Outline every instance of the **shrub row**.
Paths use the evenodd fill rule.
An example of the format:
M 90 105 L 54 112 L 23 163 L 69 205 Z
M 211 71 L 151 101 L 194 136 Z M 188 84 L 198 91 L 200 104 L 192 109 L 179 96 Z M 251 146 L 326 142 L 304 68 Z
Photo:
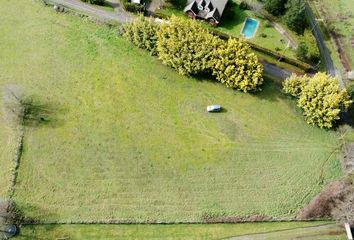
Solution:
M 157 54 L 159 59 L 165 64 L 173 68 L 182 75 L 189 75 L 208 74 L 212 75 L 220 82 L 229 87 L 240 90 L 245 92 L 259 90 L 263 82 L 263 67 L 259 62 L 257 56 L 252 52 L 250 47 L 246 42 L 241 39 L 230 39 L 225 41 L 212 34 L 197 21 L 191 21 L 173 16 L 168 23 L 163 23 L 158 25 L 151 19 L 146 19 L 142 17 L 131 23 L 123 27 L 123 36 L 141 48 L 151 51 L 152 54 Z
M 283 55 L 277 52 L 260 46 L 254 43 L 248 42 L 247 42 L 250 46 L 250 47 L 256 51 L 260 52 L 269 56 L 275 59 L 294 66 L 306 72 L 312 72 L 314 69 L 311 65 L 302 61 L 295 59 L 290 58 Z M 211 33 L 221 38 L 222 39 L 227 40 L 231 38 L 238 39 L 238 38 L 231 36 L 227 33 L 221 32 L 215 29 L 211 29 Z M 154 15 L 155 18 L 166 19 L 166 20 L 170 18 L 170 16 L 165 14 L 164 13 L 160 11 L 156 11 Z

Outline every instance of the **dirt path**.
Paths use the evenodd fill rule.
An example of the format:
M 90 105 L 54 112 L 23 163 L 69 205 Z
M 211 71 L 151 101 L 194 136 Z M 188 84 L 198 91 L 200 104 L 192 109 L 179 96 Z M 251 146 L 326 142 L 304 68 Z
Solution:
M 317 239 L 315 240 L 326 239 L 346 239 L 345 231 L 343 227 L 335 224 L 330 224 L 328 225 L 324 225 L 311 227 L 301 228 L 290 229 L 272 232 L 256 234 L 251 235 L 247 235 L 236 237 L 226 238 L 229 240 L 274 240 L 272 239 L 283 240 L 295 239 L 300 240 L 312 240 Z

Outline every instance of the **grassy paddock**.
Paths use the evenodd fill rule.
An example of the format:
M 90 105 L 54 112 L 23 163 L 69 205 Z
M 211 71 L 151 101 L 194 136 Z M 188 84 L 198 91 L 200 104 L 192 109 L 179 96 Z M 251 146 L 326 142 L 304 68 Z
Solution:
M 238 236 L 261 233 L 268 233 L 273 234 L 277 231 L 279 235 L 294 230 L 291 235 L 287 234 L 285 239 L 294 239 L 310 227 L 317 226 L 326 226 L 331 227 L 327 232 L 317 230 L 318 236 L 315 229 L 311 234 L 312 239 L 346 239 L 344 231 L 340 228 L 338 232 L 334 232 L 330 224 L 325 222 L 284 222 L 282 223 L 254 223 L 232 224 L 218 224 L 200 225 L 196 224 L 188 225 L 183 224 L 179 225 L 54 225 L 26 226 L 22 228 L 19 236 L 14 239 L 20 240 L 52 240 L 60 238 L 66 238 L 72 240 L 104 240 L 123 239 L 127 240 L 140 239 L 152 240 L 165 239 L 202 240 L 203 239 L 222 239 L 234 236 Z
M 0 57 L 6 61 L 0 61 L 0 86 L 15 84 L 21 86 L 28 94 L 36 96 L 50 114 L 45 124 L 26 127 L 24 149 L 14 198 L 26 216 L 43 221 L 100 221 L 121 220 L 138 222 L 153 221 L 176 222 L 200 221 L 208 218 L 230 216 L 266 215 L 277 217 L 291 217 L 328 183 L 340 175 L 338 156 L 339 143 L 336 133 L 323 130 L 307 125 L 292 100 L 281 94 L 279 86 L 267 79 L 262 92 L 257 94 L 245 94 L 228 89 L 222 85 L 208 80 L 183 77 L 116 35 L 116 30 L 97 25 L 73 16 L 58 14 L 34 1 L 19 0 L 15 2 L 2 1 L 0 11 L 2 18 L 0 25 L 0 47 Z M 0 122 L 1 166 L 9 164 L 12 146 L 6 131 L 6 123 Z M 217 114 L 208 114 L 205 110 L 207 104 L 218 103 L 224 107 L 224 112 Z M 1 170 L 1 179 L 8 179 L 8 171 Z M 6 188 L 7 180 L 2 183 Z

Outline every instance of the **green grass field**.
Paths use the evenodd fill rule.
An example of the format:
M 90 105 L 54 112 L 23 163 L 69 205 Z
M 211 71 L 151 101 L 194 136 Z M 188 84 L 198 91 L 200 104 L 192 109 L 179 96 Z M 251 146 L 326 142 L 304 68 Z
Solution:
M 21 0 L 15 2 L 1 1 L 1 15 L 0 34 L 0 62 L 0 88 L 10 84 L 21 86 L 27 94 L 36 96 L 52 113 L 48 124 L 26 128 L 24 148 L 14 198 L 19 205 L 25 216 L 43 221 L 125 220 L 138 222 L 153 221 L 171 222 L 178 221 L 200 221 L 208 217 L 243 216 L 258 214 L 280 217 L 291 217 L 330 181 L 340 176 L 338 157 L 339 142 L 337 134 L 307 125 L 293 101 L 285 97 L 280 91 L 280 87 L 268 79 L 261 93 L 252 95 L 236 92 L 212 81 L 183 77 L 116 35 L 116 31 L 73 16 L 58 14 L 38 2 Z M 7 189 L 13 141 L 4 123 L 0 122 L 1 167 L 1 194 Z M 226 110 L 219 114 L 209 114 L 205 112 L 206 105 L 219 102 Z
M 253 223 L 231 224 L 218 224 L 200 225 L 196 224 L 188 225 L 184 224 L 178 225 L 55 225 L 33 226 L 26 226 L 22 228 L 19 236 L 14 239 L 21 240 L 54 240 L 60 238 L 74 240 L 104 240 L 123 239 L 127 240 L 140 239 L 150 240 L 169 239 L 197 240 L 226 239 L 230 237 L 241 236 L 252 234 L 267 233 L 273 237 L 268 239 L 274 239 L 274 233 L 278 239 L 305 239 L 318 240 L 322 239 L 333 240 L 346 239 L 344 230 L 334 226 L 325 222 L 283 222 L 281 223 Z M 301 233 L 308 233 L 308 229 L 313 226 L 321 226 L 329 229 L 312 230 L 306 239 Z

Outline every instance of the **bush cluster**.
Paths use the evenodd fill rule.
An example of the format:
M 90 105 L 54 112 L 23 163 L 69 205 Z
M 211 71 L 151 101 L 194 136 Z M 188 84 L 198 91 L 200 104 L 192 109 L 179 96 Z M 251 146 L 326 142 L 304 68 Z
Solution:
M 317 64 L 321 58 L 320 53 L 315 40 L 310 30 L 305 30 L 304 35 L 301 40 L 297 50 L 297 57 L 302 60 L 308 62 L 312 63 Z
M 141 18 L 129 24 L 123 28 L 123 36 L 138 46 L 148 50 L 153 54 L 157 54 L 159 59 L 166 65 L 170 66 L 183 75 L 211 74 L 219 81 L 229 87 L 246 92 L 260 90 L 260 87 L 263 82 L 263 67 L 259 62 L 257 56 L 252 52 L 250 47 L 247 43 L 240 39 L 231 39 L 227 41 L 222 40 L 218 37 L 213 35 L 198 22 L 180 18 L 173 16 L 168 23 L 164 23 L 158 26 L 154 21 Z
M 145 18 L 141 15 L 140 17 L 130 24 L 125 24 L 123 27 L 123 36 L 137 46 L 143 49 L 148 50 L 151 54 L 152 55 L 157 55 L 156 45 L 157 39 L 157 32 L 159 28 L 157 24 L 155 23 L 153 19 L 149 19 Z
M 131 3 L 131 1 L 129 0 L 121 0 L 121 2 L 123 6 L 123 8 L 127 11 L 136 13 L 140 13 L 145 11 L 145 6 L 143 4 L 139 4 Z
M 250 51 L 250 47 L 242 40 L 230 39 L 225 43 L 221 44 L 215 48 L 213 55 L 212 62 L 212 67 L 213 75 L 217 77 L 215 78 L 229 87 L 241 90 L 241 91 L 245 92 L 257 90 L 263 82 L 262 73 L 263 75 L 263 66 L 259 62 L 257 57 L 254 53 Z
M 307 123 L 318 126 L 321 128 L 332 128 L 334 122 L 340 119 L 340 113 L 347 110 L 352 102 L 346 90 L 340 90 L 338 80 L 324 73 L 317 73 L 314 77 L 293 75 L 283 83 L 283 90 L 288 94 L 296 98 L 297 100 L 297 104 L 303 111 Z
M 287 2 L 287 0 L 266 0 L 264 6 L 265 9 L 270 13 L 275 16 L 283 15 L 285 12 L 285 6 Z
M 203 27 L 195 21 L 186 20 L 176 17 L 172 17 L 169 22 L 169 24 L 162 24 L 158 36 L 157 48 L 159 59 L 165 64 L 177 70 L 180 74 L 185 75 L 204 73 L 210 71 L 210 64 L 213 54 L 213 49 L 217 44 L 219 39 L 210 34 L 207 29 Z

